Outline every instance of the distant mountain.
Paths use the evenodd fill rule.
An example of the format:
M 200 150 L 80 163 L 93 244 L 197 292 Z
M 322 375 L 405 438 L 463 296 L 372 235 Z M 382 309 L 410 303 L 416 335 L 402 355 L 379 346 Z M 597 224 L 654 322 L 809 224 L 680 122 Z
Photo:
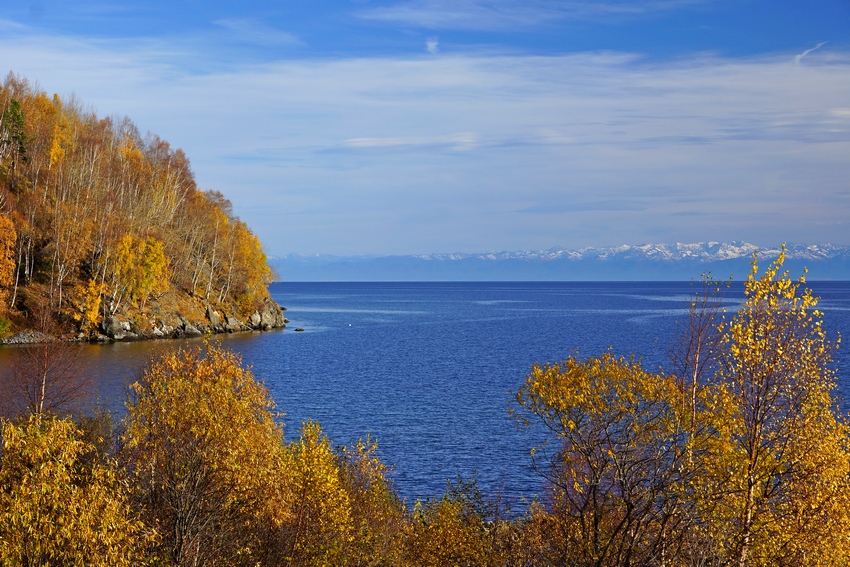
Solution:
M 293 254 L 268 260 L 275 266 L 282 281 L 595 281 L 603 280 L 652 281 L 697 279 L 704 273 L 709 272 L 718 279 L 744 279 L 749 271 L 753 254 L 758 250 L 761 264 L 776 258 L 781 248 L 760 248 L 750 242 L 724 242 L 628 245 L 574 250 L 555 248 L 543 251 L 514 251 L 394 256 L 303 256 Z M 805 245 L 793 244 L 787 246 L 785 267 L 796 277 L 807 267 L 809 279 L 850 280 L 850 246 L 827 244 Z

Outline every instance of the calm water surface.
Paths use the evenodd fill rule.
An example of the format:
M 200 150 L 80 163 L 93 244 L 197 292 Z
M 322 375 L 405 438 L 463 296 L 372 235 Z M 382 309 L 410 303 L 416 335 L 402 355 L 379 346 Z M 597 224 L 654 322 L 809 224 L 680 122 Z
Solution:
M 615 353 L 637 353 L 651 370 L 666 363 L 670 344 L 677 335 L 676 321 L 685 317 L 691 290 L 690 283 L 569 283 L 278 283 L 271 286 L 273 298 L 286 307 L 290 323 L 285 331 L 234 335 L 221 338 L 222 345 L 239 352 L 271 392 L 284 416 L 286 436 L 295 437 L 303 420 L 318 420 L 334 444 L 349 444 L 368 433 L 378 439 L 380 457 L 394 466 L 393 475 L 398 491 L 408 500 L 440 494 L 447 479 L 476 475 L 487 493 L 500 493 L 512 502 L 542 492 L 527 451 L 543 438 L 541 429 L 518 430 L 507 412 L 512 397 L 533 363 L 560 360 L 573 353 L 586 358 L 611 348 Z M 186 342 L 158 342 L 85 346 L 85 360 L 96 377 L 99 395 L 106 406 L 121 413 L 126 388 L 150 353 L 172 348 Z M 821 299 L 829 336 L 850 334 L 850 282 L 816 282 L 809 284 Z M 847 366 L 839 349 L 840 393 L 848 391 Z M 741 298 L 740 286 L 725 293 L 728 310 L 733 311 Z M 7 366 L 15 348 L 0 349 L 0 362 Z

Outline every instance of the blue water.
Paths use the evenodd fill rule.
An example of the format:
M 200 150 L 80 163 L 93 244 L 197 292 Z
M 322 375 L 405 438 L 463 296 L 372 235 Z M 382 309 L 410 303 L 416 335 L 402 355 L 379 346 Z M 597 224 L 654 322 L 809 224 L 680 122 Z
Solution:
M 305 419 L 317 419 L 335 443 L 350 443 L 368 431 L 378 439 L 381 458 L 395 465 L 394 476 L 399 491 L 410 500 L 440 493 L 447 479 L 477 473 L 482 488 L 513 501 L 540 493 L 541 485 L 529 456 L 529 448 L 542 441 L 541 428 L 519 431 L 506 409 L 533 363 L 560 360 L 573 353 L 582 356 L 598 355 L 608 349 L 621 354 L 637 353 L 646 368 L 654 369 L 667 364 L 669 348 L 678 332 L 677 321 L 686 317 L 692 289 L 689 283 L 284 283 L 271 286 L 273 297 L 288 308 L 289 328 L 282 333 L 232 339 L 225 344 L 242 352 L 286 414 L 288 435 Z M 827 330 L 850 329 L 850 284 L 816 284 L 815 291 L 823 296 Z M 733 312 L 743 296 L 739 286 L 724 293 L 728 309 Z M 303 333 L 291 332 L 296 326 L 306 329 Z
M 396 489 L 409 501 L 442 493 L 447 479 L 476 476 L 486 494 L 497 494 L 514 503 L 541 493 L 541 482 L 532 465 L 528 450 L 545 436 L 539 427 L 519 431 L 507 412 L 515 392 L 534 363 L 562 360 L 569 355 L 593 356 L 610 349 L 619 354 L 636 353 L 649 370 L 667 364 L 670 345 L 677 335 L 677 320 L 685 318 L 692 288 L 689 283 L 569 283 L 278 283 L 270 286 L 274 299 L 288 308 L 289 327 L 283 331 L 234 335 L 221 338 L 223 346 L 238 351 L 269 389 L 284 417 L 286 437 L 294 438 L 302 420 L 318 420 L 334 444 L 348 444 L 369 433 L 378 440 L 380 457 L 392 466 Z M 178 340 L 86 347 L 86 356 L 98 378 L 99 392 L 107 405 L 120 413 L 126 385 L 133 381 L 136 369 L 152 352 L 181 344 Z M 850 282 L 816 282 L 809 285 L 819 295 L 829 336 L 850 334 Z M 846 400 L 848 368 L 839 349 L 839 389 Z M 728 311 L 733 312 L 742 296 L 739 285 L 724 293 Z

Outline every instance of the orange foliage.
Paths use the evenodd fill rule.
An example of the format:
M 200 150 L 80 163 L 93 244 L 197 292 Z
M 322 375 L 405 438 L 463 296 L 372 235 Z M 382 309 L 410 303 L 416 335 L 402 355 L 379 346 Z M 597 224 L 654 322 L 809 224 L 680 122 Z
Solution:
M 148 299 L 173 289 L 197 295 L 234 313 L 238 311 L 252 312 L 268 296 L 266 288 L 271 276 L 259 239 L 233 214 L 231 205 L 220 193 L 198 191 L 186 155 L 154 135 L 143 137 L 129 119 L 118 122 L 86 112 L 74 99 L 64 101 L 33 89 L 27 81 L 10 74 L 0 89 L 0 110 L 13 108 L 0 123 L 0 203 L 5 215 L 14 217 L 19 230 L 11 240 L 2 233 L 5 254 L 0 262 L 16 256 L 12 274 L 12 299 L 31 295 L 18 293 L 18 286 L 29 287 L 34 283 L 46 284 L 52 310 L 70 315 L 69 319 L 90 330 L 100 321 L 92 321 L 94 293 L 88 282 L 103 285 L 104 303 L 97 318 L 127 306 L 126 300 L 143 309 Z M 0 265 L 0 282 L 9 280 L 7 264 Z M 66 288 L 71 289 L 72 305 L 62 305 L 68 301 Z

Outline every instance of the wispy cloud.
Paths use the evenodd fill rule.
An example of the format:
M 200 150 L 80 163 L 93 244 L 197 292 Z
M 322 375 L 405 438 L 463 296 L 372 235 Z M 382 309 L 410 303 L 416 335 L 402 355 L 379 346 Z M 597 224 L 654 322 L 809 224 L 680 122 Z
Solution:
M 432 54 L 436 54 L 439 50 L 439 43 L 438 38 L 433 37 L 426 40 L 426 50 Z
M 227 31 L 231 38 L 241 42 L 270 47 L 275 46 L 300 46 L 304 43 L 294 34 L 279 30 L 263 22 L 247 18 L 220 19 L 214 23 Z
M 810 53 L 819 49 L 828 42 L 824 41 L 819 43 L 813 48 L 808 49 L 799 54 L 795 56 L 794 61 L 795 64 L 799 65 L 802 59 Z
M 272 252 L 403 253 L 447 249 L 544 249 L 560 242 L 572 247 L 620 242 L 725 240 L 850 242 L 850 200 L 845 189 L 850 174 L 850 54 L 819 49 L 798 66 L 785 54 L 744 60 L 702 56 L 658 64 L 627 53 L 583 53 L 559 56 L 454 55 L 283 61 L 190 71 L 183 44 L 91 41 L 74 38 L 27 35 L 0 38 L 0 67 L 11 69 L 61 94 L 74 91 L 102 115 L 130 115 L 142 129 L 157 133 L 190 155 L 200 187 L 225 191 Z
M 445 136 L 427 137 L 397 137 L 375 138 L 352 138 L 344 141 L 342 145 L 352 148 L 403 148 L 408 147 L 412 148 L 421 147 L 449 147 L 460 150 L 471 149 L 478 145 L 479 138 L 477 134 L 470 132 L 464 132 Z
M 8 33 L 9 32 L 15 32 L 20 33 L 32 30 L 30 27 L 11 20 L 0 18 L 0 31 Z
M 510 30 L 533 27 L 561 20 L 595 20 L 634 16 L 649 13 L 679 9 L 705 3 L 709 0 L 603 0 L 599 1 L 585 0 L 410 0 L 383 7 L 365 10 L 359 13 L 362 18 L 396 23 L 429 29 L 498 30 Z
M 594 211 L 644 211 L 647 207 L 646 202 L 627 199 L 615 199 L 617 200 L 593 201 L 583 201 L 579 200 L 569 203 L 543 203 L 520 209 L 516 212 L 522 213 L 545 214 L 557 214 Z

